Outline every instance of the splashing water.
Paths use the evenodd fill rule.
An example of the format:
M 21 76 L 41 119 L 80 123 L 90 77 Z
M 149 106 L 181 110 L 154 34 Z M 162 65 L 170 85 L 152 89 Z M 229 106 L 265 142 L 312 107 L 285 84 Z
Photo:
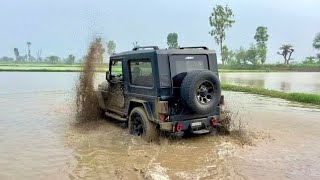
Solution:
M 93 120 L 97 120 L 99 116 L 100 111 L 98 103 L 98 100 L 95 93 L 94 88 L 95 69 L 101 55 L 101 45 L 98 38 L 92 42 L 89 49 L 87 54 L 82 72 L 80 74 L 78 83 L 76 85 L 76 100 L 77 116 L 77 120 L 83 122 L 91 121 Z

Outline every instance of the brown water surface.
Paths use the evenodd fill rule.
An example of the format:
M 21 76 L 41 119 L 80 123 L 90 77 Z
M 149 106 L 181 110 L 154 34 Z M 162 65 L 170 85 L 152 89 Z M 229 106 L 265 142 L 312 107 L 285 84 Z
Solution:
M 102 119 L 98 122 L 83 124 L 75 124 L 75 108 L 73 104 L 74 93 L 73 88 L 78 73 L 0 73 L 0 179 L 165 179 L 303 179 L 320 179 L 320 145 L 318 141 L 320 136 L 320 107 L 312 107 L 282 100 L 241 93 L 229 92 L 224 92 L 227 104 L 235 115 L 236 123 L 240 122 L 249 135 L 249 140 L 242 144 L 242 139 L 234 135 L 224 136 L 205 135 L 175 140 L 164 138 L 157 144 L 150 144 L 128 134 L 128 130 L 124 128 L 120 124 Z
M 265 88 L 283 91 L 286 92 L 302 92 L 320 94 L 320 72 L 235 72 L 229 73 L 223 72 L 219 74 L 222 82 L 236 85 L 256 87 L 261 88 Z

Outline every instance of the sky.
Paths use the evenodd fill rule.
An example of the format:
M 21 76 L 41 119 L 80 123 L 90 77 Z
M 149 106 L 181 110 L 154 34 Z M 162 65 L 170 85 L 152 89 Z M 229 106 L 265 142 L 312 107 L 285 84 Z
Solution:
M 90 42 L 94 37 L 101 36 L 105 42 L 113 39 L 117 45 L 117 53 L 133 49 L 133 42 L 138 41 L 140 46 L 149 45 L 156 45 L 163 49 L 167 47 L 166 40 L 167 34 L 171 32 L 178 32 L 180 46 L 206 46 L 219 52 L 218 48 L 210 34 L 209 17 L 213 7 L 218 4 L 227 5 L 233 9 L 236 22 L 231 29 L 227 31 L 227 37 L 225 42 L 229 49 L 235 50 L 241 47 L 249 47 L 250 43 L 254 43 L 254 34 L 258 26 L 267 26 L 269 35 L 267 63 L 283 62 L 282 57 L 276 54 L 282 44 L 290 43 L 296 48 L 293 57 L 297 62 L 301 61 L 306 57 L 317 53 L 312 47 L 313 38 L 320 30 L 320 0 L 280 0 L 276 1 L 264 0 L 175 0 L 140 0 L 136 1 L 130 0 L 56 0 L 52 1 L 34 0 L 0 0 L 0 21 L 1 25 L 0 36 L 0 56 L 9 56 L 14 57 L 13 49 L 18 48 L 22 56 L 28 52 L 26 42 L 31 42 L 31 52 L 34 57 L 40 49 L 43 57 L 54 55 L 65 57 L 72 53 L 79 58 L 85 55 Z

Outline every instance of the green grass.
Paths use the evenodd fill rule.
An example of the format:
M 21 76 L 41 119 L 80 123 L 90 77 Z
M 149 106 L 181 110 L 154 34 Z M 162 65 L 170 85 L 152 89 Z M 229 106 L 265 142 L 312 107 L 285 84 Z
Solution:
M 253 71 L 262 72 L 286 72 L 290 71 L 297 72 L 320 72 L 320 63 L 316 64 L 259 64 L 255 65 L 251 64 L 228 64 L 224 65 L 220 64 L 218 65 L 219 69 L 227 70 L 228 71 L 233 72 L 238 72 L 244 70 L 244 71 L 249 70 L 251 73 L 252 69 Z
M 226 73 L 241 72 L 286 72 L 288 71 L 284 71 L 270 70 L 262 70 L 264 69 L 258 70 L 243 70 L 239 69 L 241 70 L 229 69 L 219 69 L 219 72 Z
M 80 67 L 83 65 L 81 64 L 55 64 L 39 63 L 0 63 L 0 67 L 3 66 L 20 67 Z
M 239 86 L 227 84 L 221 84 L 221 88 L 225 90 L 242 92 L 246 92 L 248 93 L 262 95 L 275 98 L 279 98 L 291 101 L 294 101 L 304 103 L 308 103 L 316 105 L 320 105 L 320 95 L 316 94 L 300 93 L 287 93 L 279 91 L 266 89 L 260 88 L 256 88 L 244 86 Z
M 63 64 L 0 64 L 0 72 L 3 71 L 15 71 L 20 72 L 18 71 L 25 72 L 81 72 L 83 67 L 82 66 L 81 64 L 75 64 L 71 65 Z M 96 72 L 106 72 L 108 67 L 106 66 L 108 65 L 99 65 L 96 70 L 98 71 Z

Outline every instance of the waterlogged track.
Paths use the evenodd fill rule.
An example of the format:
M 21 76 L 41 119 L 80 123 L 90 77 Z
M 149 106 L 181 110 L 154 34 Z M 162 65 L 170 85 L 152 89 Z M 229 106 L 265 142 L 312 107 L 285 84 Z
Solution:
M 320 133 L 320 112 L 317 106 L 312 107 L 277 99 L 263 97 L 255 95 L 250 95 L 239 93 L 225 93 L 227 97 L 230 106 L 232 106 L 233 112 L 239 111 L 238 116 L 242 116 L 246 123 L 249 131 L 268 136 L 267 141 L 259 141 L 253 146 L 247 146 L 235 153 L 232 161 L 237 172 L 244 175 L 248 179 L 320 179 L 320 145 L 319 141 Z
M 0 123 L 0 179 L 75 179 L 79 178 L 90 179 L 213 179 L 221 178 L 240 179 L 319 179 L 320 145 L 317 141 L 320 136 L 320 112 L 319 107 L 307 107 L 282 100 L 240 93 L 224 92 L 228 104 L 234 114 L 237 126 L 240 122 L 248 132 L 249 138 L 232 135 L 228 136 L 218 136 L 206 135 L 177 140 L 169 140 L 163 137 L 159 143 L 148 144 L 140 139 L 129 135 L 127 129 L 122 128 L 120 124 L 102 120 L 86 124 L 75 124 L 75 109 L 72 103 L 75 75 L 66 73 L 64 75 L 43 73 L 39 76 L 34 74 L 0 74 Z M 16 89 L 8 81 L 4 81 L 2 77 L 11 77 L 22 79 Z M 49 91 L 50 82 L 57 84 Z

